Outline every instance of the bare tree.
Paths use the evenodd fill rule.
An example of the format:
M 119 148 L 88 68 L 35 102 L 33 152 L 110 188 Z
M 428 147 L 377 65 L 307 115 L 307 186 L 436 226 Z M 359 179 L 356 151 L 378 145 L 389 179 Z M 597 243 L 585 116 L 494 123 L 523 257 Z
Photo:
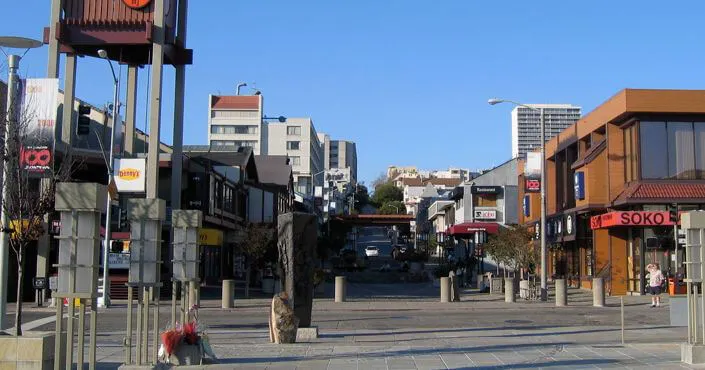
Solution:
M 30 128 L 35 113 L 25 108 L 32 105 L 25 101 L 24 110 L 16 103 L 8 115 L 0 117 L 0 132 L 7 130 L 7 140 L 2 147 L 2 159 L 6 168 L 4 180 L 7 188 L 2 204 L 2 210 L 6 213 L 9 224 L 1 225 L 2 229 L 10 234 L 9 242 L 17 262 L 17 306 L 15 314 L 15 335 L 22 335 L 22 293 L 24 289 L 24 277 L 27 246 L 48 231 L 43 227 L 45 216 L 54 210 L 55 187 L 58 182 L 70 180 L 72 172 L 76 166 L 70 152 L 66 153 L 60 165 L 54 163 L 51 152 L 31 153 L 25 149 L 26 143 L 36 141 L 37 131 Z M 31 164 L 50 162 L 50 171 L 44 171 L 40 177 L 28 170 Z
M 372 188 L 372 189 L 376 189 L 379 186 L 387 183 L 391 181 L 392 180 L 387 177 L 386 173 L 382 172 L 371 182 Z

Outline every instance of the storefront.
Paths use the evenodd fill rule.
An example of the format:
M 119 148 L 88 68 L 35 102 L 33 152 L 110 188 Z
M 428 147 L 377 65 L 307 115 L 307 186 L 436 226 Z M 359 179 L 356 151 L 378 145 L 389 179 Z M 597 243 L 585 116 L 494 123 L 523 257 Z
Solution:
M 224 269 L 223 263 L 227 261 L 231 261 L 230 251 L 223 248 L 223 233 L 221 230 L 206 228 L 201 228 L 199 231 L 199 245 L 202 246 L 201 253 L 200 279 L 207 284 L 213 284 L 219 282 L 222 278 L 223 271 L 231 271 L 231 269 Z
M 652 210 L 666 207 L 654 206 L 644 206 L 644 211 L 614 211 L 591 217 L 591 228 L 596 232 L 608 232 L 610 242 L 608 246 L 612 265 L 610 280 L 618 290 L 622 284 L 629 294 L 645 294 L 646 276 L 645 266 L 652 263 L 658 263 L 665 276 L 674 274 L 679 270 L 678 261 L 682 261 L 682 257 L 676 255 L 676 244 L 674 240 L 675 223 L 671 219 L 670 211 L 664 210 Z M 597 245 L 597 249 L 605 246 Z M 620 250 L 623 245 L 625 250 Z

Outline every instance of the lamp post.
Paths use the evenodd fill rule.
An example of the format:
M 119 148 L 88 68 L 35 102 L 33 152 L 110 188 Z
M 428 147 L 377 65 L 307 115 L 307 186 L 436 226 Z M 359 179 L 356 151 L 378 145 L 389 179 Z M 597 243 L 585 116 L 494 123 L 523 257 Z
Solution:
M 21 58 L 31 49 L 42 46 L 42 42 L 35 40 L 26 38 L 9 36 L 0 36 L 0 50 L 7 56 L 8 64 L 7 98 L 6 117 L 6 126 L 4 129 L 4 136 L 3 145 L 0 149 L 0 152 L 5 153 L 4 145 L 9 141 L 9 128 L 15 117 L 18 112 L 16 111 L 18 82 L 19 77 L 17 73 Z M 7 313 L 8 280 L 9 248 L 9 226 L 10 220 L 3 205 L 0 210 L 0 220 L 2 228 L 0 230 L 0 330 L 6 329 L 5 320 Z M 1 182 L 2 182 L 2 200 L 7 199 L 8 189 L 6 182 L 3 180 L 7 178 L 9 164 L 5 159 L 3 167 Z M 22 55 L 8 54 L 1 48 L 26 49 Z
M 496 99 L 488 99 L 488 104 L 493 105 L 501 103 L 509 103 L 535 111 L 540 113 L 540 121 L 541 161 L 540 175 L 541 179 L 540 190 L 541 215 L 540 220 L 540 235 L 541 257 L 541 301 L 547 301 L 547 266 L 546 233 L 546 208 L 545 163 L 545 119 L 544 108 L 536 108 L 510 100 Z
M 100 48 L 98 55 L 101 59 L 105 59 L 109 64 L 113 78 L 114 84 L 114 91 L 112 115 L 113 119 L 113 125 L 111 132 L 109 154 L 109 163 L 106 163 L 108 175 L 108 186 L 112 186 L 114 173 L 114 154 L 115 136 L 118 126 L 122 122 L 118 122 L 119 108 L 120 104 L 119 99 L 119 87 L 120 83 L 119 76 L 115 74 L 115 71 L 106 51 Z M 110 306 L 109 287 L 109 250 L 111 238 L 111 206 L 112 200 L 109 192 L 107 198 L 106 216 L 104 242 L 103 265 L 103 281 L 102 285 L 103 295 L 98 300 L 98 305 L 106 308 Z

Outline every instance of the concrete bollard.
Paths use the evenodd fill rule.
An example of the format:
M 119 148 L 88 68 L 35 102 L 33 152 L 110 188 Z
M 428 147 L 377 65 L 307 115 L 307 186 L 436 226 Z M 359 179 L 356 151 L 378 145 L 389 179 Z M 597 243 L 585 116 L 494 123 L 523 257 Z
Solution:
M 593 298 L 593 307 L 605 307 L 605 297 L 604 282 L 603 278 L 592 278 Z
M 556 302 L 556 306 L 560 307 L 567 306 L 567 283 L 565 279 L 555 279 Z
M 505 294 L 505 302 L 509 303 L 513 303 L 516 302 L 514 279 L 512 278 L 505 278 L 504 284 Z
M 200 305 L 200 284 L 197 282 L 193 281 L 189 283 L 189 307 L 192 307 L 196 305 Z
M 483 279 L 484 275 L 480 274 L 479 274 L 477 275 L 476 276 L 477 280 L 476 281 L 476 289 L 482 289 Z
M 448 277 L 441 277 L 440 280 L 440 302 L 450 302 L 450 278 Z
M 337 303 L 346 301 L 346 281 L 345 276 L 336 276 L 335 279 L 335 297 L 334 301 Z
M 226 309 L 234 307 L 234 280 L 222 280 L 222 291 L 221 308 Z

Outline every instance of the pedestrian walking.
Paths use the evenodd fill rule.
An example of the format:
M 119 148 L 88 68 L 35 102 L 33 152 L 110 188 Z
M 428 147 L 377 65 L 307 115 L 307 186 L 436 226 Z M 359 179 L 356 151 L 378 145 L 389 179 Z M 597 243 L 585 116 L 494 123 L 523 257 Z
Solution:
M 664 277 L 659 267 L 659 264 L 650 264 L 646 266 L 649 272 L 647 276 L 649 282 L 649 291 L 652 296 L 651 301 L 651 307 L 660 307 L 660 296 Z

